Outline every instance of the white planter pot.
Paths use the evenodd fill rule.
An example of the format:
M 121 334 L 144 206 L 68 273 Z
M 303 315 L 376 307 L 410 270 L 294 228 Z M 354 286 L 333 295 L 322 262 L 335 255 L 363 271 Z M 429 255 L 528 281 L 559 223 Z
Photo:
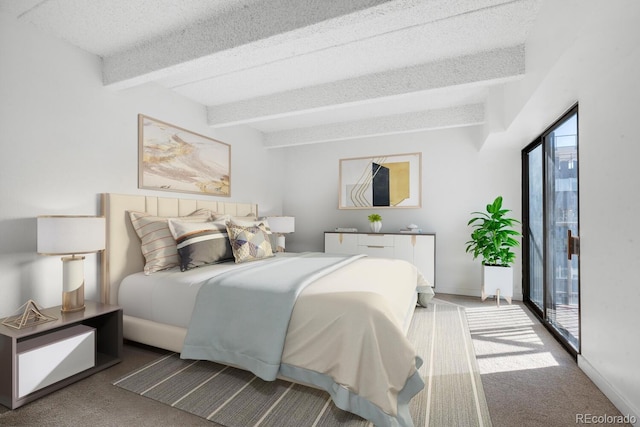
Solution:
M 513 294 L 513 268 L 504 266 L 491 266 L 483 265 L 483 275 L 482 298 L 483 302 L 489 295 L 496 295 L 496 302 L 499 306 L 500 297 L 504 297 L 510 305 Z
M 380 221 L 376 221 L 374 222 L 370 222 L 370 225 L 371 231 L 376 232 L 376 233 L 380 231 L 382 226 L 382 222 Z

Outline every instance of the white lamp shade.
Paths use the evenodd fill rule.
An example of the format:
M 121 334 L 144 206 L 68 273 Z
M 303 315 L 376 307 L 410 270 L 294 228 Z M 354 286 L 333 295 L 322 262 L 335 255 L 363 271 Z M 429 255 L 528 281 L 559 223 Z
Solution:
M 295 232 L 295 217 L 289 216 L 273 216 L 271 217 L 267 217 L 267 219 L 270 229 L 273 233 L 279 233 L 283 234 Z
M 61 255 L 91 253 L 100 251 L 105 248 L 105 218 L 92 216 L 39 216 L 37 219 L 37 253 L 45 255 Z

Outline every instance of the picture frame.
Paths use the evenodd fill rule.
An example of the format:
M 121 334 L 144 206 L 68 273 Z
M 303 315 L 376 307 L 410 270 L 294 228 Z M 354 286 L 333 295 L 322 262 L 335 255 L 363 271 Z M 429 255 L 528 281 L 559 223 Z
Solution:
M 421 208 L 422 157 L 420 153 L 399 154 L 339 159 L 339 209 Z
M 138 114 L 139 165 L 138 188 L 228 197 L 231 195 L 231 145 L 142 114 Z

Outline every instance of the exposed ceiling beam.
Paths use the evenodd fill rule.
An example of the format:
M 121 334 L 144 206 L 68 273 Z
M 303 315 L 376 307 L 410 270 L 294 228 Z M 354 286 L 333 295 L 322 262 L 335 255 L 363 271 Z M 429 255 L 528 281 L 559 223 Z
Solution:
M 402 114 L 324 126 L 296 129 L 269 133 L 265 135 L 265 147 L 270 148 L 309 144 L 391 134 L 403 133 L 466 126 L 479 125 L 484 122 L 484 104 L 474 104 L 435 110 Z
M 282 38 L 294 38 L 302 36 L 300 30 L 313 31 L 313 25 L 355 12 L 372 13 L 371 7 L 390 2 L 392 0 L 351 0 L 347 2 L 340 0 L 297 0 L 293 2 L 286 0 L 264 0 L 259 2 L 252 2 L 160 38 L 140 45 L 127 51 L 103 58 L 103 80 L 105 85 L 118 89 L 132 86 L 148 80 L 161 78 L 183 70 L 192 68 L 200 58 L 237 48 L 241 46 L 278 36 Z M 322 32 L 322 28 L 315 28 L 316 31 Z
M 297 115 L 329 108 L 333 109 L 390 97 L 400 96 L 422 91 L 436 90 L 458 86 L 492 82 L 502 82 L 523 77 L 525 70 L 525 58 L 523 45 L 501 49 L 425 64 L 309 87 L 222 105 L 208 107 L 208 124 L 215 128 L 249 123 L 292 115 Z

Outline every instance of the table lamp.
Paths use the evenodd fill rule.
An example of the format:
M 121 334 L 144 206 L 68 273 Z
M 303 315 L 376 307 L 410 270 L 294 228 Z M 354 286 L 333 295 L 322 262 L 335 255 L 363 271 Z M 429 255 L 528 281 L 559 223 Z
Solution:
M 285 252 L 285 238 L 284 234 L 291 233 L 295 231 L 295 218 L 290 216 L 274 216 L 270 217 L 266 217 L 271 231 L 277 235 L 277 245 L 276 252 Z
M 98 252 L 105 248 L 105 218 L 92 216 L 38 216 L 37 221 L 37 253 L 44 255 L 72 255 L 62 257 L 63 267 L 63 279 L 62 312 L 71 312 L 84 310 L 84 256 L 77 255 Z

